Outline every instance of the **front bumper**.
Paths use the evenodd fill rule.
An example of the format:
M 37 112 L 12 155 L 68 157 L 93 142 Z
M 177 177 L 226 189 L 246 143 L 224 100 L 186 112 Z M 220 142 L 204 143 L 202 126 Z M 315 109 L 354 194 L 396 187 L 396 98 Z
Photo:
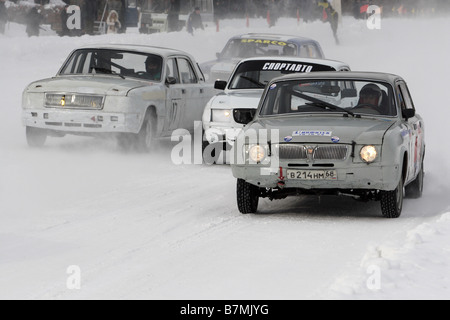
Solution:
M 137 114 L 111 113 L 105 112 L 101 110 L 68 110 L 46 109 L 24 109 L 22 113 L 22 121 L 25 126 L 70 133 L 139 133 L 141 122 L 141 116 Z
M 372 190 L 380 190 L 391 191 L 396 189 L 399 180 L 401 176 L 401 170 L 399 165 L 382 165 L 379 163 L 369 165 L 356 163 L 349 166 L 336 166 L 332 168 L 308 167 L 301 167 L 297 168 L 289 166 L 287 163 L 280 163 L 280 167 L 272 167 L 257 165 L 232 165 L 232 171 L 235 178 L 243 179 L 249 183 L 264 188 L 278 188 L 280 181 L 285 189 L 293 188 L 294 189 L 318 190 L 345 189 Z M 335 170 L 337 174 L 337 180 L 308 180 L 290 179 L 286 177 L 287 170 L 292 170 L 292 169 L 317 171 L 318 170 Z

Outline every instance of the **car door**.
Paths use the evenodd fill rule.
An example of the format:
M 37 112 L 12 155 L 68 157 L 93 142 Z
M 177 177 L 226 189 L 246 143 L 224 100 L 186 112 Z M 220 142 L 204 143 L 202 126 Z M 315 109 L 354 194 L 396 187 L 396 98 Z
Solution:
M 166 65 L 166 82 L 168 87 L 167 90 L 166 111 L 165 130 L 167 132 L 171 132 L 181 127 L 182 113 L 186 104 L 186 96 L 183 91 L 183 84 L 181 83 L 178 69 L 177 60 L 176 58 L 168 58 Z
M 404 124 L 407 128 L 408 132 L 409 133 L 404 135 L 404 138 L 409 137 L 408 146 L 408 173 L 407 182 L 415 178 L 420 168 L 422 160 L 423 152 L 423 129 L 422 131 L 423 125 L 422 120 L 416 113 L 413 117 L 407 120 L 404 119 Z M 405 82 L 401 81 L 397 83 L 398 96 L 402 112 L 405 110 L 416 110 L 411 97 L 410 93 Z
M 191 60 L 187 57 L 178 57 L 177 59 L 181 83 L 183 87 L 182 92 L 186 100 L 186 104 L 181 112 L 182 119 L 180 125 L 184 128 L 192 132 L 194 128 L 194 122 L 202 120 L 203 111 L 206 104 L 206 95 L 203 81 L 200 81 L 199 77 L 196 73 Z

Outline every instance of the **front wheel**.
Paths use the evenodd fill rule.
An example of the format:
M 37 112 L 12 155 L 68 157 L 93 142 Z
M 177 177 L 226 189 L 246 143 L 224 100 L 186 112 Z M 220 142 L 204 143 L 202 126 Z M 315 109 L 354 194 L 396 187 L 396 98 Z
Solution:
M 423 162 L 422 162 L 420 171 L 419 172 L 415 180 L 406 186 L 406 195 L 408 198 L 417 199 L 421 198 L 423 193 L 424 181 L 424 169 Z
M 131 151 L 144 152 L 150 152 L 154 150 L 156 145 L 156 124 L 157 122 L 156 117 L 152 111 L 148 111 L 145 116 L 142 126 L 138 134 L 130 133 L 122 133 L 117 136 L 117 144 L 120 150 L 127 152 Z
M 47 131 L 44 129 L 36 128 L 27 126 L 26 129 L 26 136 L 27 142 L 30 147 L 37 148 L 43 147 L 46 141 L 47 137 Z
M 149 152 L 153 150 L 155 145 L 156 123 L 155 119 L 149 111 L 145 118 L 141 129 L 139 133 L 137 139 L 137 147 L 138 151 Z
M 386 218 L 392 219 L 399 218 L 402 212 L 404 195 L 404 187 L 403 180 L 401 177 L 399 183 L 397 187 L 394 191 L 381 191 L 381 203 L 382 215 Z
M 239 211 L 243 214 L 247 214 L 256 213 L 258 208 L 259 198 L 260 193 L 259 192 L 259 188 L 253 185 L 248 183 L 242 179 L 237 179 L 237 202 Z

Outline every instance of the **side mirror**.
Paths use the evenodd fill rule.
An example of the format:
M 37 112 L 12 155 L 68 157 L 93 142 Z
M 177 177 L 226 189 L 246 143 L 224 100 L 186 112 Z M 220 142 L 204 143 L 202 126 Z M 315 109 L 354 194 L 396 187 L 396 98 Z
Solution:
M 226 81 L 218 80 L 215 83 L 214 88 L 220 90 L 225 90 L 226 86 L 227 86 L 227 82 Z
M 168 85 L 172 85 L 177 83 L 177 79 L 173 77 L 167 77 L 166 80 L 166 84 Z
M 402 110 L 402 116 L 407 120 L 414 117 L 416 115 L 416 111 L 413 109 L 406 109 Z
M 257 109 L 234 109 L 234 115 L 233 113 L 234 119 L 237 123 L 246 125 L 251 122 L 254 118 L 256 114 Z
M 216 56 L 219 60 L 221 57 L 221 53 L 216 53 Z

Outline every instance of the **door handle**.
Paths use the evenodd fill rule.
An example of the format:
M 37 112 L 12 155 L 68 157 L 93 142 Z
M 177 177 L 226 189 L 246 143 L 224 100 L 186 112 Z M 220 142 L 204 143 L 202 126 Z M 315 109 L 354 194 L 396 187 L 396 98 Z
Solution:
M 182 94 L 185 94 L 186 92 L 186 90 L 184 89 L 182 89 Z
M 200 94 L 203 94 L 204 92 L 204 90 L 202 89 L 200 89 Z

